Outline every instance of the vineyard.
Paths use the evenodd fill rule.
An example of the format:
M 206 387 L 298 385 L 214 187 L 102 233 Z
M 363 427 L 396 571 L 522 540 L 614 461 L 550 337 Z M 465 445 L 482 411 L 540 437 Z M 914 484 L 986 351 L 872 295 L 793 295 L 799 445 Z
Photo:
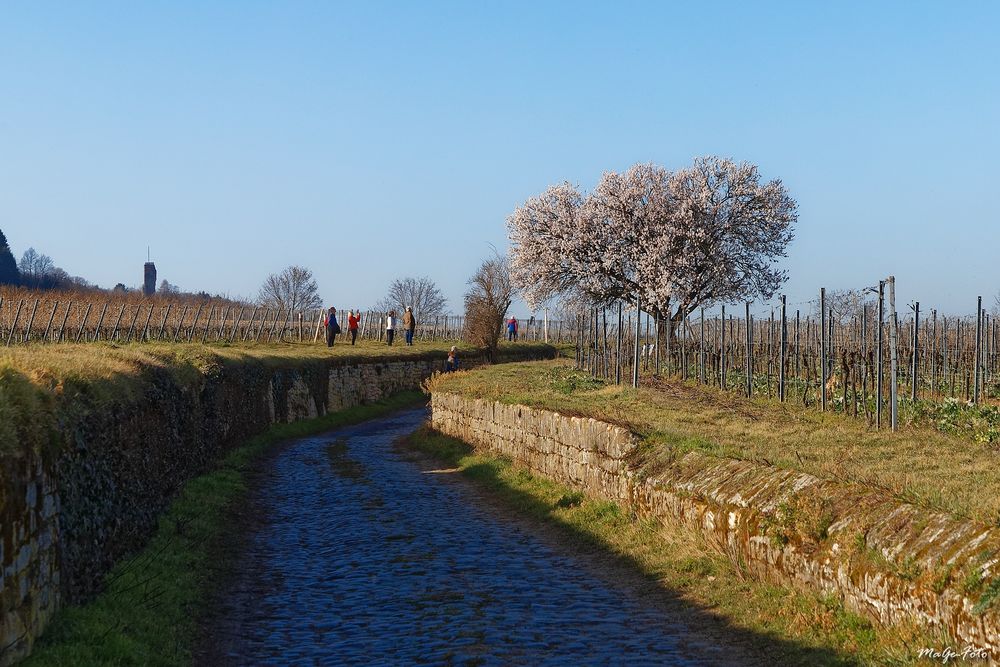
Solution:
M 901 318 L 887 294 L 889 280 L 859 293 L 860 298 L 849 306 L 826 304 L 824 289 L 816 300 L 793 305 L 777 302 L 768 317 L 755 317 L 746 303 L 735 311 L 724 306 L 711 316 L 701 311 L 669 323 L 643 311 L 637 319 L 634 305 L 618 302 L 561 319 L 520 318 L 519 339 L 571 344 L 576 348 L 577 366 L 612 382 L 638 381 L 641 375 L 675 377 L 744 393 L 850 413 L 878 427 L 896 424 L 899 401 L 952 399 L 977 404 L 1000 399 L 998 372 L 1000 335 L 995 318 L 977 302 L 977 314 L 957 317 L 922 311 L 919 303 L 908 304 Z M 146 297 L 135 292 L 118 295 L 0 289 L 0 345 L 106 342 L 139 343 L 151 341 L 244 344 L 282 342 L 323 343 L 323 310 L 297 311 L 228 300 L 175 296 Z M 466 318 L 455 314 L 417 320 L 416 340 L 461 340 Z M 362 310 L 359 339 L 385 340 L 385 311 Z
M 0 289 L 0 346 L 46 343 L 78 343 L 102 341 L 121 343 L 139 343 L 148 341 L 249 343 L 286 342 L 323 342 L 323 309 L 306 311 L 270 307 L 221 299 L 168 296 L 146 297 L 138 293 L 126 293 L 112 297 L 84 292 L 65 292 Z M 418 340 L 460 340 L 466 323 L 464 316 L 442 315 L 419 320 L 414 336 Z M 360 339 L 384 341 L 386 312 L 363 310 L 358 334 Z M 545 322 L 528 320 L 521 324 L 521 340 L 541 341 L 546 339 Z M 549 341 L 571 342 L 575 327 L 549 321 Z M 342 328 L 346 331 L 346 311 L 338 308 Z
M 790 309 L 782 296 L 767 318 L 753 317 L 750 304 L 743 304 L 735 313 L 723 306 L 715 316 L 706 316 L 704 311 L 669 323 L 643 312 L 636 318 L 634 306 L 618 303 L 580 313 L 576 319 L 577 366 L 595 375 L 617 383 L 639 380 L 639 375 L 671 376 L 741 392 L 748 396 L 761 395 L 844 412 L 867 419 L 874 426 L 896 426 L 900 401 L 916 402 L 921 399 L 952 399 L 977 404 L 1000 398 L 998 378 L 998 331 L 996 319 L 985 311 L 979 297 L 974 316 L 942 317 L 933 309 L 926 315 L 917 303 L 908 305 L 901 319 L 889 292 L 895 287 L 891 278 L 858 293 L 860 299 L 849 308 L 836 309 L 827 304 L 825 290 L 821 290 L 819 299 L 807 302 L 809 310 Z

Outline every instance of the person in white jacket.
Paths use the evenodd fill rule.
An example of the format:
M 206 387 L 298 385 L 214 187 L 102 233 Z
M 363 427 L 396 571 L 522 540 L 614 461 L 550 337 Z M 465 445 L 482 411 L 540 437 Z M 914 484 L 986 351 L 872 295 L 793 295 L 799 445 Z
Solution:
M 386 335 L 387 343 L 390 347 L 393 343 L 396 323 L 396 315 L 394 309 L 387 314 L 386 323 Z

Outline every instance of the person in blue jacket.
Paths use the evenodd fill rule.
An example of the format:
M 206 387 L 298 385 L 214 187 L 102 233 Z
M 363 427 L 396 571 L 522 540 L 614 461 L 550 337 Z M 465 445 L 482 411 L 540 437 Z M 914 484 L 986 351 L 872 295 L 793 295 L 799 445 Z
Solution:
M 459 364 L 457 353 L 457 346 L 451 346 L 445 365 L 445 372 L 450 372 L 458 370 Z
M 508 341 L 517 341 L 518 333 L 518 323 L 515 317 L 513 315 L 507 322 L 507 327 Z
M 336 307 L 330 307 L 327 313 L 326 320 L 326 329 L 327 343 L 328 347 L 332 347 L 334 344 L 336 335 L 342 331 L 336 317 Z

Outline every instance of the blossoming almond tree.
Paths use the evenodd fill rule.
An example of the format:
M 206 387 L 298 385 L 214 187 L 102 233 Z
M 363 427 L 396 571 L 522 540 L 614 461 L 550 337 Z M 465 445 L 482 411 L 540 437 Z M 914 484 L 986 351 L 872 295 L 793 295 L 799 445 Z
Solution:
M 677 207 L 671 188 L 671 174 L 664 168 L 650 164 L 638 164 L 623 173 L 607 172 L 587 199 L 585 215 L 594 221 L 595 233 L 591 235 L 591 247 L 601 259 L 595 266 L 606 288 L 604 292 L 595 295 L 598 303 L 621 299 L 633 301 L 638 297 L 647 310 L 657 305 L 652 300 L 657 293 L 653 286 L 672 270 L 670 265 L 676 260 L 672 253 L 671 242 L 676 232 L 673 219 Z
M 568 183 L 552 187 L 515 210 L 508 219 L 513 276 L 532 305 L 557 297 L 580 294 L 594 303 L 605 304 L 618 299 L 641 301 L 643 309 L 677 322 L 703 304 L 772 296 L 786 279 L 786 274 L 774 265 L 792 239 L 792 227 L 797 219 L 795 203 L 779 180 L 762 183 L 757 166 L 714 157 L 696 159 L 693 166 L 673 174 L 656 165 L 635 165 L 624 173 L 606 172 L 593 192 L 585 196 Z
M 513 247 L 510 257 L 512 280 L 520 287 L 525 298 L 533 307 L 555 296 L 589 292 L 588 299 L 593 299 L 605 289 L 600 283 L 602 276 L 588 268 L 601 259 L 601 249 L 590 243 L 589 237 L 597 232 L 585 206 L 585 197 L 569 182 L 549 187 L 544 193 L 528 200 L 508 218 L 508 228 Z
M 678 321 L 702 305 L 721 302 L 736 302 L 757 298 L 770 299 L 787 279 L 787 272 L 775 266 L 793 238 L 793 227 L 797 220 L 797 206 L 779 179 L 763 182 L 756 165 L 714 157 L 698 158 L 692 167 L 677 172 L 672 179 L 671 189 L 678 207 L 672 217 L 671 234 L 662 253 L 670 260 L 663 280 L 654 282 L 649 289 L 648 300 L 664 313 L 670 312 L 667 302 L 674 304 L 672 319 Z
M 512 267 L 518 283 L 533 306 L 557 296 L 576 301 L 603 303 L 646 296 L 646 286 L 663 273 L 655 265 L 663 253 L 657 251 L 671 232 L 671 215 L 675 209 L 670 188 L 671 174 L 659 166 L 643 164 L 634 166 L 621 175 L 612 171 L 605 174 L 593 193 L 585 196 L 568 183 L 551 187 L 540 196 L 530 199 L 509 217 L 508 226 L 512 243 Z

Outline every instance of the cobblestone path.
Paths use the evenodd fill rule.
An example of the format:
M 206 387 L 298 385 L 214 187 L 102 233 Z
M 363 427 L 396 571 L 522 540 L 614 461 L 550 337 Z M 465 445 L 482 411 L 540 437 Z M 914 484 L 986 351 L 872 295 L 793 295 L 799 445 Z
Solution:
M 280 450 L 259 477 L 245 508 L 250 517 L 234 570 L 206 632 L 206 652 L 197 659 L 204 664 L 530 664 L 718 664 L 732 661 L 734 653 L 692 633 L 683 622 L 609 578 L 597 577 L 581 557 L 482 500 L 477 490 L 456 475 L 438 474 L 394 449 L 395 440 L 417 428 L 428 415 L 422 408 L 294 442 Z

